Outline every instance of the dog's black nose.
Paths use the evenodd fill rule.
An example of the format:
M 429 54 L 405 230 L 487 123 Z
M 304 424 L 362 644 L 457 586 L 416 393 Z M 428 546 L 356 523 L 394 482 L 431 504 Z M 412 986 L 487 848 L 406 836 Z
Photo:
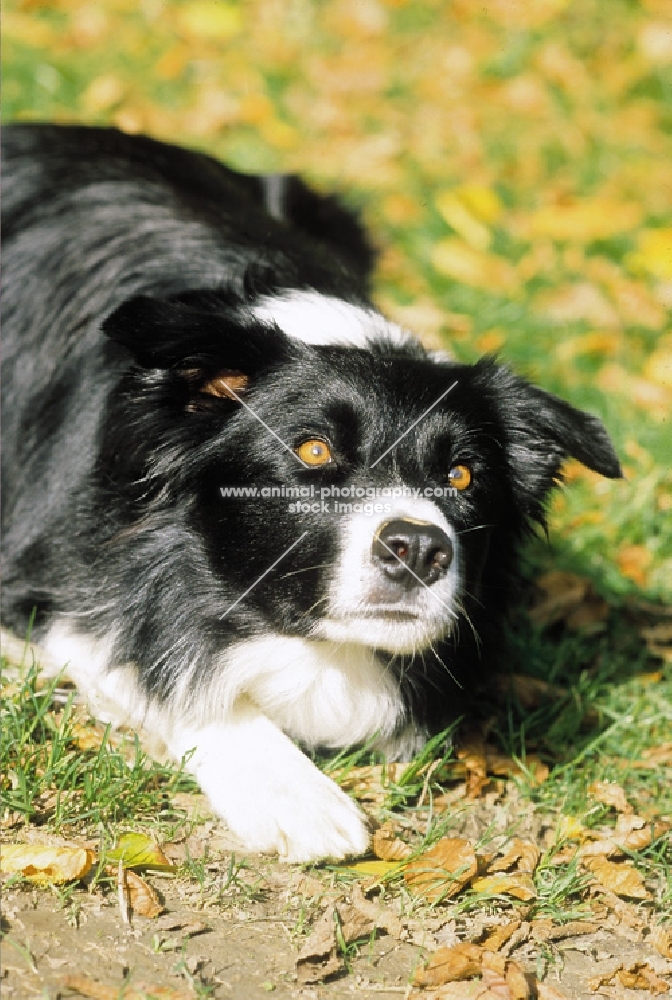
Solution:
M 408 590 L 421 584 L 429 586 L 441 577 L 449 568 L 453 558 L 453 546 L 451 540 L 441 528 L 429 522 L 419 522 L 406 519 L 394 519 L 383 524 L 375 536 L 372 548 L 373 560 L 388 578 Z

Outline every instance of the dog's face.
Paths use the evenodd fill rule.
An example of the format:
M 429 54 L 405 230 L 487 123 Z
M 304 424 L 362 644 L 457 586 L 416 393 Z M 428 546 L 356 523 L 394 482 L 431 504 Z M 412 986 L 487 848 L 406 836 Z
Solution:
M 603 475 L 618 476 L 621 469 L 600 422 L 521 380 L 490 359 L 471 366 L 433 359 L 413 342 L 390 336 L 356 348 L 320 342 L 319 335 L 289 338 L 266 311 L 196 294 L 168 302 L 140 299 L 126 304 L 106 322 L 106 333 L 132 350 L 140 364 L 124 381 L 124 398 L 132 398 L 150 450 L 137 454 L 129 450 L 126 480 L 155 484 L 159 504 L 172 494 L 204 544 L 212 570 L 222 582 L 220 618 L 290 634 L 370 646 L 392 653 L 418 653 L 449 636 L 469 602 L 477 601 L 488 559 L 507 558 L 529 522 L 542 519 L 544 498 L 556 479 L 565 456 L 572 455 Z

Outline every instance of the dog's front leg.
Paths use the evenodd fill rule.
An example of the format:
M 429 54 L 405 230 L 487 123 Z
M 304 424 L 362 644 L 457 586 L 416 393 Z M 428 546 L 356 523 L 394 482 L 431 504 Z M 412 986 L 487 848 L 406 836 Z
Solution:
M 200 726 L 177 725 L 172 733 L 171 749 L 178 758 L 189 754 L 187 767 L 197 778 L 216 811 L 251 851 L 277 852 L 282 860 L 299 862 L 361 854 L 367 849 L 369 838 L 364 819 L 353 801 L 330 779 L 320 772 L 289 738 L 250 702 L 246 700 L 237 703 L 225 720 Z

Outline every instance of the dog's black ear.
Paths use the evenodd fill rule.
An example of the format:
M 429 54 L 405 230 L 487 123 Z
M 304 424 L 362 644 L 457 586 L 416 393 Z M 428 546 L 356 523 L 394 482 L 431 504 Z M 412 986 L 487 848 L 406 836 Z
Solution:
M 621 465 L 605 428 L 598 418 L 574 407 L 558 397 L 534 386 L 488 358 L 476 365 L 480 375 L 495 391 L 494 399 L 504 432 L 509 462 L 519 494 L 527 501 L 528 512 L 536 517 L 546 493 L 559 481 L 562 462 L 572 456 L 590 469 L 608 478 L 622 477 Z
M 109 339 L 124 346 L 156 385 L 152 372 L 163 371 L 170 384 L 184 386 L 184 407 L 191 411 L 209 409 L 220 400 L 240 400 L 251 382 L 259 373 L 272 367 L 290 354 L 289 340 L 280 330 L 251 320 L 238 310 L 239 302 L 233 303 L 217 293 L 194 291 L 166 299 L 157 299 L 141 296 L 126 301 L 103 322 L 103 331 Z
M 211 368 L 213 364 L 224 363 L 230 366 L 240 366 L 251 373 L 276 361 L 287 351 L 287 337 L 279 330 L 271 330 L 263 324 L 248 322 L 244 314 L 238 314 L 236 308 L 216 293 L 193 292 L 165 299 L 157 299 L 141 296 L 126 301 L 103 322 L 103 330 L 107 337 L 127 348 L 141 367 L 166 369 L 186 366 Z

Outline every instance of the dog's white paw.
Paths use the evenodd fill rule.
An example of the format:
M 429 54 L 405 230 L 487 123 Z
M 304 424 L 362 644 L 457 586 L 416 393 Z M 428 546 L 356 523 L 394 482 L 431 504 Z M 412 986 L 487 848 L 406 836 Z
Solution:
M 173 742 L 173 750 L 179 757 L 196 747 L 187 765 L 195 774 L 216 811 L 250 851 L 277 852 L 282 860 L 300 862 L 362 854 L 368 848 L 369 836 L 363 815 L 352 800 L 330 779 L 318 770 L 306 756 L 270 720 L 248 705 L 237 711 L 227 722 L 192 730 L 182 730 Z
M 228 824 L 251 851 L 277 852 L 282 860 L 301 862 L 363 854 L 369 845 L 369 835 L 362 815 L 353 801 L 331 780 L 304 758 L 311 772 L 302 767 L 297 769 L 258 776 L 247 797 L 221 802 L 221 811 Z

